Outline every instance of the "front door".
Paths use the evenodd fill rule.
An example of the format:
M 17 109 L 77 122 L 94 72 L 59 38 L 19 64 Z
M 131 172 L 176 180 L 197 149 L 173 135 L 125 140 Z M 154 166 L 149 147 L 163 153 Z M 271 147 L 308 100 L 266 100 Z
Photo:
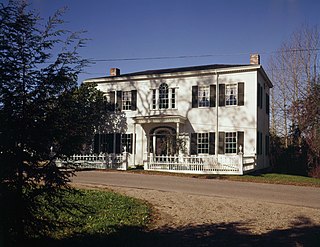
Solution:
M 164 156 L 173 155 L 175 154 L 176 146 L 176 137 L 175 133 L 172 133 L 171 129 L 166 129 L 162 128 L 154 132 L 150 139 L 151 143 L 150 143 L 152 148 L 154 151 L 154 155 L 159 156 Z

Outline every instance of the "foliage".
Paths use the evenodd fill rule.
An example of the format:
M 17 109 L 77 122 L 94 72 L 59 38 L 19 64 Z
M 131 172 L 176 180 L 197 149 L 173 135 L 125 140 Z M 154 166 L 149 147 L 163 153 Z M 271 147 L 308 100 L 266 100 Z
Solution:
M 37 199 L 40 195 L 45 194 L 42 200 L 50 201 L 59 198 L 61 203 L 64 196 L 60 194 L 60 188 L 68 188 L 68 183 L 72 170 L 59 170 L 54 163 L 55 158 L 82 150 L 85 143 L 91 142 L 94 128 L 107 118 L 104 115 L 106 106 L 104 102 L 102 93 L 96 90 L 94 85 L 77 85 L 77 76 L 88 62 L 78 55 L 78 49 L 83 47 L 85 40 L 80 37 L 81 33 L 72 33 L 59 28 L 63 23 L 61 16 L 64 11 L 57 11 L 44 26 L 39 16 L 24 1 L 12 0 L 6 5 L 0 3 L 0 153 L 0 199 L 1 203 L 0 214 L 0 246 L 12 240 L 22 241 L 29 229 L 49 229 L 50 222 L 45 222 L 47 218 L 37 218 L 36 214 L 41 204 Z
M 272 92 L 271 117 L 271 129 L 273 156 L 273 165 L 280 164 L 290 164 L 289 169 L 281 169 L 291 173 L 292 168 L 291 164 L 294 164 L 294 172 L 302 172 L 299 174 L 305 174 L 309 171 L 316 168 L 319 164 L 320 153 L 319 132 L 319 81 L 320 75 L 317 69 L 319 66 L 319 56 L 320 32 L 318 26 L 312 27 L 305 25 L 292 34 L 289 40 L 285 41 L 280 48 L 271 58 L 269 68 L 274 87 Z

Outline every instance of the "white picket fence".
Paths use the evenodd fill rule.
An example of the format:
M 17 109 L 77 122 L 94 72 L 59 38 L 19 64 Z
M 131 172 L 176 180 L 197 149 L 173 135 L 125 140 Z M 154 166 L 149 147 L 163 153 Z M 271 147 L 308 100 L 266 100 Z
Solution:
M 244 157 L 241 153 L 237 155 L 219 155 L 218 158 L 215 156 L 174 156 L 153 156 L 152 154 L 148 157 L 148 161 L 144 163 L 144 169 L 147 170 L 161 171 L 181 173 L 200 174 L 225 174 L 242 175 L 244 171 L 250 170 L 254 168 L 254 164 L 255 160 L 254 157 Z
M 129 153 L 125 152 L 121 154 L 88 154 L 82 155 L 82 154 L 70 156 L 63 160 L 57 160 L 56 162 L 57 166 L 62 166 L 66 165 L 74 167 L 78 169 L 108 169 L 127 170 L 128 168 L 128 154 Z

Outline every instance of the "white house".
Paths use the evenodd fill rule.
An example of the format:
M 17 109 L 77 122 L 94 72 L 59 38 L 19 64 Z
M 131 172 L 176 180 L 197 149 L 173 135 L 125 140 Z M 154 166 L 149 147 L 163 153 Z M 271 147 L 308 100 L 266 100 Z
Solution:
M 195 173 L 226 173 L 241 174 L 245 171 L 250 171 L 267 167 L 269 163 L 269 90 L 272 84 L 260 63 L 260 58 L 258 53 L 250 56 L 250 64 L 238 65 L 226 65 L 218 64 L 201 66 L 144 71 L 121 75 L 119 69 L 112 67 L 110 76 L 88 79 L 84 83 L 95 82 L 100 90 L 105 93 L 107 99 L 116 105 L 116 114 L 125 119 L 117 127 L 105 132 L 96 133 L 94 152 L 121 153 L 124 149 L 129 152 L 129 166 L 144 165 L 145 169 Z

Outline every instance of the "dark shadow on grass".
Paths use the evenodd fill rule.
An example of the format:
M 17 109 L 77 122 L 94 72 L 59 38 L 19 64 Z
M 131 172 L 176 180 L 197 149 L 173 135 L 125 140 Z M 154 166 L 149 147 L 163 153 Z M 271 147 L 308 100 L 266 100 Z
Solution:
M 245 223 L 240 222 L 213 224 L 193 225 L 175 228 L 166 228 L 149 231 L 144 230 L 140 228 L 130 227 L 119 228 L 115 233 L 107 235 L 93 234 L 95 235 L 84 235 L 58 241 L 49 240 L 33 243 L 33 246 L 45 246 L 49 247 L 53 246 L 57 247 L 62 246 L 75 247 L 94 246 L 92 247 L 115 246 L 150 246 L 154 247 L 159 246 L 163 247 L 174 246 L 266 246 L 277 246 L 281 247 L 292 246 L 320 246 L 320 225 L 316 225 L 308 218 L 301 217 L 294 220 L 291 228 L 287 229 L 275 229 L 263 234 L 256 234 L 250 233 Z

